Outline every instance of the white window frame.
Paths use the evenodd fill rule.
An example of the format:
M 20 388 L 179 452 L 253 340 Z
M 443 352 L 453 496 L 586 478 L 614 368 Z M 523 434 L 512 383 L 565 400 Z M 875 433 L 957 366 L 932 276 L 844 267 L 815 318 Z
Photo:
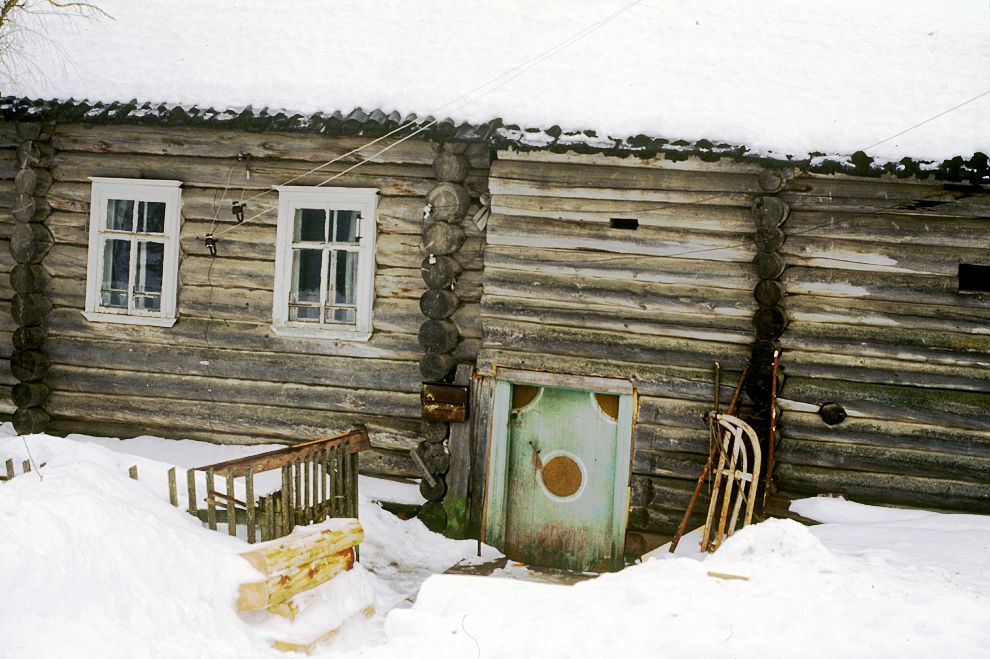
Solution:
M 367 341 L 371 338 L 373 317 L 378 190 L 373 188 L 332 188 L 301 186 L 275 186 L 279 193 L 279 203 L 276 245 L 276 268 L 273 303 L 273 332 L 280 336 L 357 341 Z M 357 210 L 360 217 L 358 232 L 358 275 L 356 289 L 356 322 L 353 326 L 288 320 L 292 275 L 292 252 L 295 209 L 321 207 L 332 210 Z
M 171 327 L 176 322 L 176 303 L 178 272 L 181 193 L 181 181 L 91 177 L 90 223 L 86 298 L 84 316 L 88 321 Z M 128 236 L 133 240 L 142 235 L 153 236 L 164 244 L 161 302 L 159 311 L 102 306 L 100 292 L 103 273 L 104 243 L 107 238 Z M 114 231 L 106 228 L 108 199 L 160 202 L 166 203 L 164 235 Z M 131 248 L 132 259 L 136 259 L 136 250 Z M 133 291 L 134 281 L 129 281 Z M 132 298 L 133 292 L 129 292 L 128 298 Z

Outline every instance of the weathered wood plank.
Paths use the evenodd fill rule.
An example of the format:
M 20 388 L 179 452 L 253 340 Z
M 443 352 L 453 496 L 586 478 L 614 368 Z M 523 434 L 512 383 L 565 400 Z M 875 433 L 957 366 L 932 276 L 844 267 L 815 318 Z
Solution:
M 375 162 L 431 165 L 435 156 L 429 142 L 413 140 L 398 142 L 396 138 L 386 138 L 369 146 L 370 139 L 359 137 L 332 137 L 311 133 L 300 134 L 281 132 L 254 133 L 228 129 L 121 125 L 99 126 L 80 124 L 58 124 L 50 142 L 57 150 L 107 154 L 138 154 L 172 156 L 198 156 L 209 154 L 212 158 L 234 158 L 242 178 L 244 166 L 253 166 L 255 160 L 272 159 L 309 161 L 317 164 L 338 158 L 339 162 L 351 164 L 375 155 L 385 147 L 390 147 Z M 251 155 L 249 160 L 236 162 L 244 154 Z M 352 150 L 357 150 L 353 155 L 345 155 Z
M 541 350 L 531 352 L 485 347 L 478 356 L 478 370 L 489 376 L 500 368 L 510 368 L 545 371 L 571 375 L 625 379 L 631 380 L 640 395 L 708 403 L 712 401 L 713 384 L 711 374 L 711 362 L 700 360 L 692 366 L 669 365 L 662 361 L 623 361 L 605 358 L 600 354 L 590 358 L 574 356 L 556 355 L 549 356 Z M 721 388 L 723 401 L 731 397 L 741 369 L 747 363 L 748 357 L 740 355 L 734 362 L 722 358 L 722 373 Z M 639 417 L 636 423 L 648 423 L 644 418 Z M 690 420 L 690 427 L 695 427 L 695 420 Z M 690 418 L 693 410 L 688 412 L 686 418 Z
M 844 325 L 889 328 L 893 333 L 900 330 L 946 332 L 977 335 L 986 333 L 987 315 L 984 310 L 934 304 L 923 304 L 899 302 L 879 302 L 865 298 L 842 298 L 813 295 L 795 295 L 786 297 L 785 303 L 790 321 L 810 324 L 828 323 Z
M 892 420 L 939 424 L 949 428 L 985 430 L 990 429 L 990 392 L 977 392 L 936 389 L 800 377 L 792 374 L 785 381 L 778 400 L 782 408 L 794 407 L 805 410 L 809 404 L 816 409 L 824 403 L 833 401 L 842 404 L 850 415 Z
M 788 234 L 801 235 L 811 238 L 827 237 L 831 239 L 846 241 L 859 241 L 872 244 L 893 244 L 926 245 L 948 247 L 979 248 L 984 245 L 988 222 L 986 218 L 952 217 L 933 215 L 883 214 L 867 214 L 807 211 L 798 210 L 789 214 L 785 230 Z
M 645 201 L 601 199 L 578 199 L 567 197 L 507 195 L 495 195 L 492 200 L 492 212 L 503 215 L 524 217 L 533 222 L 537 222 L 543 219 L 553 219 L 588 222 L 608 225 L 613 218 L 636 218 L 640 225 L 673 229 L 677 228 L 718 233 L 744 233 L 753 231 L 753 221 L 749 207 L 730 206 L 696 203 L 669 203 Z
M 791 375 L 828 380 L 836 380 L 967 391 L 986 392 L 990 389 L 990 354 L 984 352 L 976 356 L 981 362 L 962 366 L 941 364 L 929 361 L 915 361 L 887 359 L 855 353 L 808 352 L 789 350 L 785 354 L 787 370 Z
M 820 467 L 804 466 L 779 463 L 775 472 L 780 489 L 786 493 L 815 494 L 823 493 L 840 494 L 864 503 L 896 504 L 951 511 L 986 513 L 990 512 L 990 489 L 985 480 L 981 483 L 970 483 L 951 480 L 864 471 L 846 471 Z
M 836 443 L 853 443 L 873 446 L 925 450 L 940 453 L 990 457 L 990 431 L 950 429 L 939 423 L 927 424 L 906 421 L 857 417 L 848 417 L 838 425 L 828 427 L 816 412 L 788 409 L 781 423 L 781 436 L 787 440 L 806 440 Z
M 251 175 L 249 179 L 243 176 L 243 163 L 212 157 L 189 157 L 142 155 L 138 154 L 109 158 L 105 155 L 76 152 L 60 152 L 55 156 L 51 171 L 54 181 L 87 182 L 91 176 L 130 178 L 173 179 L 180 173 L 184 188 L 196 187 L 224 188 L 229 170 L 240 173 L 234 186 L 254 191 L 267 190 L 300 175 L 293 185 L 316 185 L 347 168 L 343 163 L 337 163 L 314 173 L 304 174 L 313 167 L 313 162 L 282 160 L 277 161 L 265 160 L 250 161 Z M 369 163 L 333 181 L 337 187 L 372 187 L 387 195 L 424 197 L 435 183 L 431 166 L 405 164 L 401 165 Z
M 528 163 L 515 160 L 496 160 L 492 165 L 490 172 L 493 194 L 499 194 L 500 187 L 509 182 L 527 182 L 547 189 L 577 187 L 619 189 L 701 191 L 710 194 L 720 192 L 757 193 L 761 191 L 755 174 L 701 171 L 685 171 L 644 167 L 613 166 L 599 163 L 591 164 L 554 162 Z
M 644 311 L 623 308 L 615 309 L 607 306 L 554 301 L 534 300 L 524 297 L 485 296 L 481 307 L 484 323 L 497 325 L 502 319 L 569 327 L 598 329 L 624 333 L 706 340 L 747 345 L 752 343 L 752 325 L 749 318 L 681 314 L 650 310 Z
M 544 150 L 518 151 L 511 149 L 497 151 L 498 161 L 517 161 L 531 163 L 554 163 L 639 168 L 652 168 L 693 171 L 710 171 L 714 172 L 758 175 L 765 167 L 758 163 L 735 162 L 729 159 L 723 159 L 715 161 L 706 161 L 694 155 L 682 160 L 670 160 L 663 153 L 643 158 L 641 154 L 634 154 L 624 157 L 599 154 L 587 154 L 571 152 L 558 153 Z
M 590 358 L 603 358 L 629 362 L 658 363 L 676 366 L 698 367 L 720 360 L 729 370 L 748 359 L 749 347 L 744 345 L 696 340 L 639 335 L 625 336 L 612 332 L 500 320 L 498 324 L 486 325 L 484 346 L 506 350 L 530 352 L 543 352 L 546 356 L 546 364 L 552 367 L 556 355 L 567 355 Z
M 99 338 L 84 339 L 53 336 L 46 342 L 45 351 L 52 363 L 97 368 L 140 371 L 159 374 L 194 375 L 205 377 L 242 379 L 405 392 L 417 392 L 421 386 L 417 363 L 388 360 L 376 360 L 371 364 L 364 364 L 351 358 L 341 357 L 225 349 L 194 346 L 175 346 L 164 353 L 160 345 L 131 342 L 110 341 Z
M 990 457 L 942 453 L 932 449 L 913 449 L 842 442 L 814 441 L 803 439 L 785 438 L 778 449 L 777 461 L 791 465 L 816 466 L 839 470 L 868 471 L 981 483 L 986 483 L 986 474 L 990 472 Z
M 388 449 L 399 445 L 409 451 L 418 435 L 419 419 L 401 419 L 374 414 L 330 412 L 321 410 L 288 408 L 262 405 L 204 401 L 170 400 L 166 410 L 156 399 L 134 396 L 120 396 L 113 399 L 96 394 L 53 391 L 46 406 L 53 417 L 68 417 L 76 420 L 127 424 L 130 416 L 140 416 L 150 427 L 169 427 L 172 435 L 186 436 L 185 430 L 202 430 L 206 428 L 218 428 L 231 435 L 260 435 L 294 441 L 323 438 L 362 425 L 367 426 L 373 446 Z
M 889 273 L 952 276 L 957 276 L 958 263 L 980 263 L 986 260 L 986 249 L 954 246 L 949 257 L 941 250 L 933 250 L 930 245 L 866 243 L 859 241 L 843 240 L 802 235 L 789 235 L 779 250 L 789 265 L 851 270 L 865 270 L 875 273 Z
M 307 355 L 319 355 L 405 361 L 417 361 L 422 353 L 415 334 L 402 334 L 376 332 L 368 342 L 334 341 L 277 336 L 271 330 L 270 321 L 262 324 L 222 319 L 183 317 L 171 329 L 109 323 L 89 323 L 77 309 L 54 308 L 48 318 L 48 328 L 53 336 L 89 339 L 95 338 L 142 343 L 149 345 L 247 350 L 262 352 Z M 0 320 L 4 312 L 0 307 Z
M 866 270 L 832 269 L 827 268 L 794 266 L 788 265 L 780 279 L 789 295 L 812 295 L 843 298 L 868 298 L 878 302 L 882 301 L 905 302 L 981 309 L 990 320 L 990 305 L 978 296 L 958 294 L 958 278 L 955 271 L 950 275 L 916 275 L 905 273 L 882 273 Z
M 510 245 L 535 249 L 566 249 L 613 252 L 627 254 L 749 263 L 756 253 L 751 234 L 722 234 L 713 236 L 710 232 L 682 230 L 668 230 L 656 227 L 641 227 L 635 231 L 628 231 L 594 223 L 543 218 L 525 218 L 494 214 L 489 219 L 487 240 L 490 245 Z
M 491 244 L 485 249 L 485 269 L 513 270 L 531 273 L 543 273 L 585 279 L 601 279 L 701 286 L 751 291 L 756 283 L 751 264 L 734 263 L 684 258 L 669 258 L 572 249 L 542 249 L 536 252 L 530 247 Z
M 105 368 L 89 368 L 55 364 L 48 373 L 47 383 L 52 390 L 86 393 L 102 393 L 117 396 L 139 395 L 165 400 L 176 399 L 190 401 L 243 403 L 344 412 L 367 413 L 419 419 L 420 407 L 419 394 L 373 389 L 359 389 L 234 379 L 131 371 Z
M 713 318 L 712 324 L 717 326 L 718 319 L 735 321 L 741 326 L 751 321 L 757 306 L 751 290 L 729 289 L 716 289 L 701 285 L 679 284 L 662 284 L 649 282 L 596 279 L 582 279 L 565 275 L 493 269 L 486 271 L 484 279 L 485 300 L 492 297 L 532 299 L 555 303 L 560 302 L 590 308 L 599 307 L 601 311 L 612 310 L 617 316 L 628 310 L 638 310 L 656 313 L 667 318 L 693 318 L 696 325 L 707 326 L 707 318 Z

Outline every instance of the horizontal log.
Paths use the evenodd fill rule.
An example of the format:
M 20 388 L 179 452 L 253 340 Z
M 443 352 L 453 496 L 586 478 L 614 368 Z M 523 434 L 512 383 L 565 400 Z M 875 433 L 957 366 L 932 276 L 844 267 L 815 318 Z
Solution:
M 433 163 L 434 175 L 438 180 L 446 182 L 458 182 L 464 180 L 467 176 L 471 167 L 471 163 L 466 155 L 453 153 L 445 151 L 437 154 Z
M 45 328 L 39 327 L 26 327 L 20 326 L 15 329 L 11 335 L 10 342 L 13 348 L 19 351 L 38 350 L 43 346 L 47 335 Z
M 895 420 L 858 417 L 848 417 L 838 425 L 828 427 L 815 411 L 788 409 L 781 425 L 781 436 L 787 440 L 806 440 L 836 443 L 845 442 L 881 447 L 902 448 L 932 451 L 937 453 L 990 457 L 990 431 L 964 430 L 947 427 L 939 423 L 927 424 Z
M 931 245 L 899 244 L 874 244 L 853 241 L 790 234 L 780 250 L 789 266 L 801 266 L 847 270 L 862 270 L 879 273 L 930 275 L 957 276 L 959 263 L 980 263 L 986 261 L 986 248 L 953 247 L 949 255 L 943 250 L 932 249 Z
M 990 490 L 985 480 L 981 483 L 970 483 L 950 480 L 874 472 L 848 471 L 818 467 L 792 465 L 783 463 L 776 466 L 775 475 L 780 489 L 786 493 L 807 494 L 840 494 L 858 502 L 902 505 L 948 511 L 971 512 L 986 514 L 990 511 Z
M 262 609 L 284 602 L 297 593 L 310 589 L 351 568 L 354 561 L 354 550 L 350 548 L 339 553 L 321 557 L 312 561 L 294 567 L 285 573 L 273 576 L 263 581 L 240 584 L 238 600 L 236 604 L 239 611 L 249 611 Z
M 342 519 L 334 523 L 333 528 L 324 528 L 317 530 L 298 529 L 288 536 L 267 542 L 255 544 L 250 551 L 242 552 L 239 555 L 265 576 L 269 576 L 291 569 L 301 564 L 354 547 L 364 539 L 364 530 L 358 519 Z
M 753 232 L 754 226 L 748 207 L 718 205 L 718 196 L 709 203 L 660 203 L 648 201 L 597 199 L 576 199 L 568 197 L 511 195 L 497 194 L 492 197 L 491 208 L 493 213 L 504 215 L 589 222 L 608 225 L 613 218 L 634 218 L 643 226 L 738 234 Z
M 342 388 L 291 383 L 281 383 L 206 376 L 163 373 L 151 373 L 129 370 L 83 367 L 55 364 L 48 373 L 47 383 L 54 390 L 60 391 L 127 396 L 140 396 L 168 400 L 239 403 L 254 404 L 349 413 L 362 413 L 419 419 L 420 403 L 418 394 L 374 389 Z M 388 446 L 399 450 L 406 446 Z
M 958 294 L 958 277 L 955 271 L 950 275 L 918 275 L 902 273 L 883 273 L 864 270 L 854 270 L 791 266 L 789 265 L 781 279 L 789 295 L 813 295 L 827 297 L 868 299 L 876 301 L 903 302 L 983 309 L 990 319 L 990 306 L 978 296 Z
M 184 188 L 201 187 L 222 189 L 226 184 L 228 172 L 236 172 L 239 176 L 231 181 L 238 188 L 255 191 L 268 190 L 293 178 L 293 185 L 314 186 L 345 170 L 349 166 L 339 162 L 315 172 L 307 174 L 313 167 L 312 162 L 289 160 L 250 160 L 250 179 L 244 176 L 244 163 L 212 157 L 159 156 L 136 154 L 109 159 L 106 155 L 66 151 L 58 153 L 50 170 L 55 181 L 87 182 L 91 176 L 126 178 L 173 179 L 180 173 Z M 334 181 L 336 187 L 374 187 L 385 195 L 425 197 L 435 183 L 431 165 L 368 163 Z
M 990 430 L 990 393 L 936 389 L 834 380 L 823 380 L 789 375 L 780 396 L 780 404 L 786 411 L 789 407 L 811 405 L 816 409 L 825 402 L 839 402 L 850 416 L 863 416 L 873 418 L 936 424 L 958 429 Z
M 781 341 L 784 350 L 832 353 L 908 361 L 955 365 L 970 365 L 979 366 L 986 363 L 986 354 L 990 347 L 990 336 L 979 334 L 968 334 L 916 329 L 902 329 L 796 321 L 792 321 Z
M 38 382 L 25 382 L 14 385 L 11 391 L 11 399 L 18 408 L 29 408 L 42 406 L 47 398 L 50 390 L 46 384 Z
M 548 355 L 539 349 L 531 352 L 485 347 L 478 356 L 478 372 L 490 374 L 500 368 L 510 368 L 543 371 L 572 375 L 624 379 L 631 380 L 640 396 L 649 396 L 707 403 L 709 410 L 713 396 L 713 386 L 710 361 L 701 360 L 690 366 L 671 365 L 662 360 L 650 362 L 629 362 L 604 358 L 601 354 L 590 358 L 556 355 Z M 738 355 L 735 359 L 721 359 L 722 371 L 721 392 L 723 400 L 728 401 L 732 395 L 739 373 L 748 360 L 748 355 Z M 700 423 L 700 417 L 694 417 L 696 409 L 692 408 L 683 414 L 690 428 L 696 427 L 695 422 Z M 649 423 L 648 419 L 640 418 L 638 422 Z
M 825 297 L 814 295 L 796 295 L 787 297 L 785 301 L 791 322 L 818 323 L 827 323 L 886 328 L 898 333 L 908 330 L 936 331 L 978 335 L 986 333 L 987 315 L 984 310 L 942 305 L 875 301 L 868 299 Z
M 299 134 L 276 131 L 262 133 L 212 128 L 207 129 L 152 125 L 132 126 L 121 125 L 97 126 L 78 124 L 59 124 L 51 139 L 52 144 L 57 150 L 105 154 L 140 154 L 162 156 L 200 156 L 208 153 L 211 157 L 236 159 L 244 154 L 250 154 L 251 160 L 236 163 L 241 169 L 237 172 L 242 178 L 244 165 L 251 166 L 254 160 L 263 159 L 298 160 L 319 163 L 339 158 L 338 162 L 353 163 L 375 156 L 385 147 L 390 148 L 376 158 L 376 162 L 431 165 L 434 155 L 428 142 L 413 140 L 399 141 L 395 138 L 387 138 L 370 145 L 365 137 L 333 137 L 310 133 Z
M 859 241 L 870 244 L 898 245 L 902 244 L 947 247 L 978 248 L 985 245 L 986 219 L 978 217 L 944 217 L 928 215 L 888 214 L 867 214 L 809 211 L 794 211 L 787 220 L 787 233 L 814 238 L 825 238 L 846 241 Z
M 18 263 L 40 263 L 52 246 L 53 240 L 51 234 L 45 226 L 33 223 L 18 223 L 10 234 L 9 247 L 10 253 Z
M 713 261 L 750 262 L 756 253 L 751 234 L 728 234 L 714 235 L 708 232 L 647 227 L 641 227 L 633 232 L 595 223 L 541 218 L 526 218 L 492 214 L 488 224 L 488 243 L 494 245 L 507 245 L 543 249 L 550 248 L 597 251 Z
M 162 346 L 138 341 L 114 341 L 101 338 L 71 338 L 51 335 L 45 345 L 45 350 L 54 364 L 136 371 L 155 374 L 196 375 L 203 377 L 266 381 L 403 392 L 419 392 L 419 377 L 415 363 L 381 359 L 362 361 L 355 358 L 187 346 L 172 346 L 164 358 Z
M 492 194 L 501 194 L 510 183 L 526 183 L 542 189 L 569 188 L 581 187 L 626 190 L 666 190 L 712 192 L 729 192 L 756 193 L 761 191 L 756 176 L 747 174 L 695 171 L 688 172 L 675 170 L 613 166 L 601 164 L 556 163 L 552 162 L 532 163 L 496 160 L 491 166 Z
M 694 315 L 660 310 L 641 311 L 637 309 L 613 308 L 607 306 L 514 297 L 506 297 L 489 295 L 484 298 L 481 307 L 483 325 L 497 325 L 502 319 L 568 327 L 601 329 L 624 333 L 707 340 L 748 345 L 752 343 L 752 329 L 748 319 L 738 317 Z
M 688 480 L 692 478 L 697 479 L 701 472 L 707 459 L 707 451 L 704 455 L 698 454 L 678 453 L 638 449 L 634 451 L 632 465 L 632 472 L 640 475 L 661 476 Z
M 486 325 L 484 346 L 505 350 L 547 353 L 547 362 L 552 363 L 555 355 L 566 355 L 591 358 L 602 358 L 630 362 L 659 363 L 678 366 L 703 367 L 717 360 L 726 365 L 743 362 L 748 358 L 749 347 L 744 345 L 697 340 L 640 335 L 626 336 L 606 331 L 561 327 L 501 320 L 499 323 Z
M 463 220 L 471 201 L 468 189 L 463 185 L 450 179 L 441 178 L 441 182 L 437 183 L 427 194 L 427 202 L 430 207 L 430 219 L 442 222 L 459 223 Z M 437 163 L 444 163 L 442 155 L 433 165 L 436 172 Z M 460 180 L 467 176 L 467 169 L 463 170 L 464 176 Z
M 843 470 L 877 472 L 982 483 L 986 481 L 986 474 L 990 472 L 990 457 L 940 453 L 931 449 L 914 449 L 858 444 L 846 442 L 813 441 L 804 439 L 784 438 L 776 455 L 777 462 L 793 465 L 816 466 Z
M 596 165 L 605 165 L 615 167 L 646 168 L 676 170 L 759 175 L 764 168 L 762 164 L 723 159 L 714 161 L 705 160 L 695 155 L 689 155 L 684 158 L 670 159 L 662 153 L 647 157 L 638 154 L 633 157 L 614 156 L 599 153 L 557 152 L 545 150 L 532 150 L 520 151 L 511 149 L 497 151 L 497 161 L 519 161 L 529 163 L 550 163 Z
M 534 299 L 608 309 L 620 314 L 627 309 L 657 312 L 668 318 L 681 317 L 695 318 L 695 325 L 707 326 L 706 318 L 714 317 L 738 320 L 741 327 L 751 319 L 757 308 L 750 289 L 717 289 L 702 285 L 682 284 L 661 284 L 648 281 L 616 281 L 596 278 L 582 279 L 571 276 L 546 273 L 491 269 L 485 272 L 484 289 L 486 296 L 496 296 Z
M 29 350 L 27 351 L 15 351 L 10 358 L 10 372 L 16 379 L 22 382 L 36 382 L 44 380 L 50 366 L 50 361 L 48 356 L 42 352 Z
M 485 248 L 485 268 L 560 275 L 572 278 L 648 282 L 660 284 L 734 289 L 751 291 L 756 282 L 749 263 L 732 263 L 684 258 L 670 258 L 610 253 L 611 252 L 565 249 L 541 249 L 536 251 L 529 247 L 491 244 Z
M 788 350 L 783 354 L 788 374 L 826 380 L 836 380 L 967 391 L 984 392 L 990 389 L 990 354 L 985 352 L 974 355 L 980 362 L 968 365 L 948 365 L 923 361 L 896 360 L 864 355 L 853 351 L 844 354 L 832 352 L 806 352 L 795 350 Z
M 45 407 L 53 417 L 66 417 L 79 421 L 125 424 L 133 423 L 132 417 L 139 416 L 148 427 L 171 428 L 170 436 L 186 436 L 188 431 L 202 431 L 209 429 L 232 435 L 262 436 L 295 442 L 326 437 L 364 425 L 368 430 L 373 447 L 385 449 L 397 446 L 412 448 L 418 440 L 419 419 L 404 419 L 365 413 L 346 413 L 265 405 L 201 401 L 171 400 L 166 408 L 158 399 L 141 396 L 117 396 L 110 398 L 101 394 L 80 393 L 52 390 Z
M 424 382 L 432 382 L 441 380 L 451 373 L 457 364 L 457 360 L 453 354 L 449 353 L 443 353 L 427 352 L 421 358 L 419 364 L 420 374 Z

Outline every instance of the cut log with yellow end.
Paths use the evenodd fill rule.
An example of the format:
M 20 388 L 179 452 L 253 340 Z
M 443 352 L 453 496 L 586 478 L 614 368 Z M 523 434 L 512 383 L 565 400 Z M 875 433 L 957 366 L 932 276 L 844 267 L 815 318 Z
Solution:
M 241 611 L 256 610 L 271 607 L 286 601 L 295 594 L 323 583 L 338 574 L 351 568 L 354 562 L 354 548 L 349 549 L 311 561 L 301 562 L 282 573 L 271 576 L 263 581 L 241 584 L 237 607 Z
M 299 611 L 298 605 L 290 599 L 285 601 L 268 607 L 267 609 L 270 613 L 289 619 L 290 621 L 294 620 Z
M 364 538 L 363 528 L 357 519 L 338 520 L 339 528 L 294 533 L 290 536 L 257 545 L 251 550 L 241 554 L 250 564 L 265 575 L 272 575 L 286 571 L 305 562 L 311 562 L 325 556 L 338 553 L 359 544 Z
M 343 627 L 349 620 L 362 616 L 369 618 L 373 616 L 375 612 L 375 607 L 371 605 L 359 612 L 343 623 L 325 632 L 310 642 L 273 641 L 272 644 L 275 649 L 285 652 L 304 652 L 310 655 L 317 645 L 328 641 L 338 634 Z

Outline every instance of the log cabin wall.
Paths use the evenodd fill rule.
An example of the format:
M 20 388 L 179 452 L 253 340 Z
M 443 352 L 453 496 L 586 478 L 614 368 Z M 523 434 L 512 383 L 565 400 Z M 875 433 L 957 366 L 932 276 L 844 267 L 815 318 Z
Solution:
M 0 122 L 0 343 L 0 418 L 9 419 L 15 409 L 11 397 L 11 388 L 18 382 L 11 373 L 10 362 L 12 351 L 11 337 L 16 325 L 10 313 L 10 308 L 13 292 L 9 279 L 9 274 L 16 263 L 9 249 L 9 240 L 15 224 L 12 212 L 16 196 L 14 179 L 17 171 L 17 147 L 20 143 L 15 122 Z
M 959 263 L 989 264 L 990 202 L 984 189 L 935 182 L 784 172 L 780 187 L 767 180 L 765 167 L 727 160 L 712 162 L 500 151 L 491 171 L 492 217 L 488 228 L 482 318 L 484 333 L 478 371 L 490 378 L 499 366 L 632 379 L 639 394 L 634 441 L 629 527 L 633 532 L 671 533 L 679 521 L 708 451 L 708 435 L 700 416 L 712 407 L 711 362 L 722 362 L 724 406 L 745 363 L 772 358 L 765 345 L 782 347 L 776 488 L 790 495 L 840 493 L 862 501 L 986 512 L 990 509 L 990 389 L 987 385 L 990 350 L 990 303 L 984 295 L 959 294 L 957 276 Z M 741 415 L 765 430 L 770 386 L 751 378 Z M 760 209 L 770 197 L 786 204 L 781 235 L 761 236 Z M 849 418 L 831 427 L 818 414 L 820 405 L 841 403 Z M 769 375 L 769 363 L 756 365 L 756 371 Z M 771 330 L 758 326 L 769 315 Z M 695 513 L 705 509 L 704 493 Z
M 432 165 L 436 147 L 427 141 L 407 140 L 331 185 L 379 189 L 373 336 L 367 343 L 278 337 L 271 332 L 277 210 L 218 236 L 216 257 L 211 258 L 203 240 L 217 216 L 216 234 L 231 226 L 230 202 L 283 183 L 328 160 L 368 143 L 372 138 L 153 126 L 58 124 L 52 139 L 55 152 L 49 198 L 54 210 L 47 222 L 56 242 L 45 262 L 52 274 L 48 340 L 51 431 L 127 436 L 150 434 L 239 444 L 299 440 L 326 436 L 365 423 L 375 449 L 362 455 L 362 472 L 415 475 L 408 453 L 419 439 L 420 392 L 419 297 L 426 289 L 420 274 L 420 236 L 426 195 L 436 182 Z M 178 303 L 179 320 L 170 328 L 87 322 L 80 312 L 84 308 L 91 176 L 180 180 L 183 184 Z M 455 316 L 462 338 L 455 354 L 460 361 L 473 361 L 478 350 L 482 236 L 465 223 L 468 234 L 458 258 L 466 269 L 457 286 L 464 303 Z M 313 186 L 383 148 L 383 141 L 292 183 Z M 469 148 L 472 169 L 465 183 L 476 197 L 487 179 L 488 158 L 482 144 Z M 248 204 L 247 218 L 264 205 L 277 206 L 276 192 Z
M 789 182 L 782 194 L 792 209 L 783 227 L 786 238 L 780 250 L 787 265 L 781 278 L 789 323 L 781 338 L 784 374 L 780 396 L 782 434 L 775 481 L 782 490 L 797 494 L 840 493 L 860 501 L 990 513 L 990 296 L 959 292 L 959 264 L 990 264 L 990 198 L 985 187 L 907 180 L 802 175 Z M 830 410 L 818 410 L 825 403 L 837 403 L 848 416 L 833 426 L 825 422 Z M 841 420 L 841 411 L 829 421 Z
M 750 212 L 761 168 L 755 165 L 706 163 L 696 159 L 680 161 L 527 152 L 500 151 L 491 171 L 492 215 L 488 225 L 482 316 L 484 334 L 478 369 L 490 376 L 498 366 L 633 380 L 638 392 L 632 471 L 629 528 L 635 531 L 671 532 L 681 518 L 709 450 L 708 428 L 700 417 L 713 407 L 712 362 L 720 361 L 723 371 L 723 410 L 750 355 L 753 340 L 754 288 L 758 280 L 752 268 L 754 224 Z

